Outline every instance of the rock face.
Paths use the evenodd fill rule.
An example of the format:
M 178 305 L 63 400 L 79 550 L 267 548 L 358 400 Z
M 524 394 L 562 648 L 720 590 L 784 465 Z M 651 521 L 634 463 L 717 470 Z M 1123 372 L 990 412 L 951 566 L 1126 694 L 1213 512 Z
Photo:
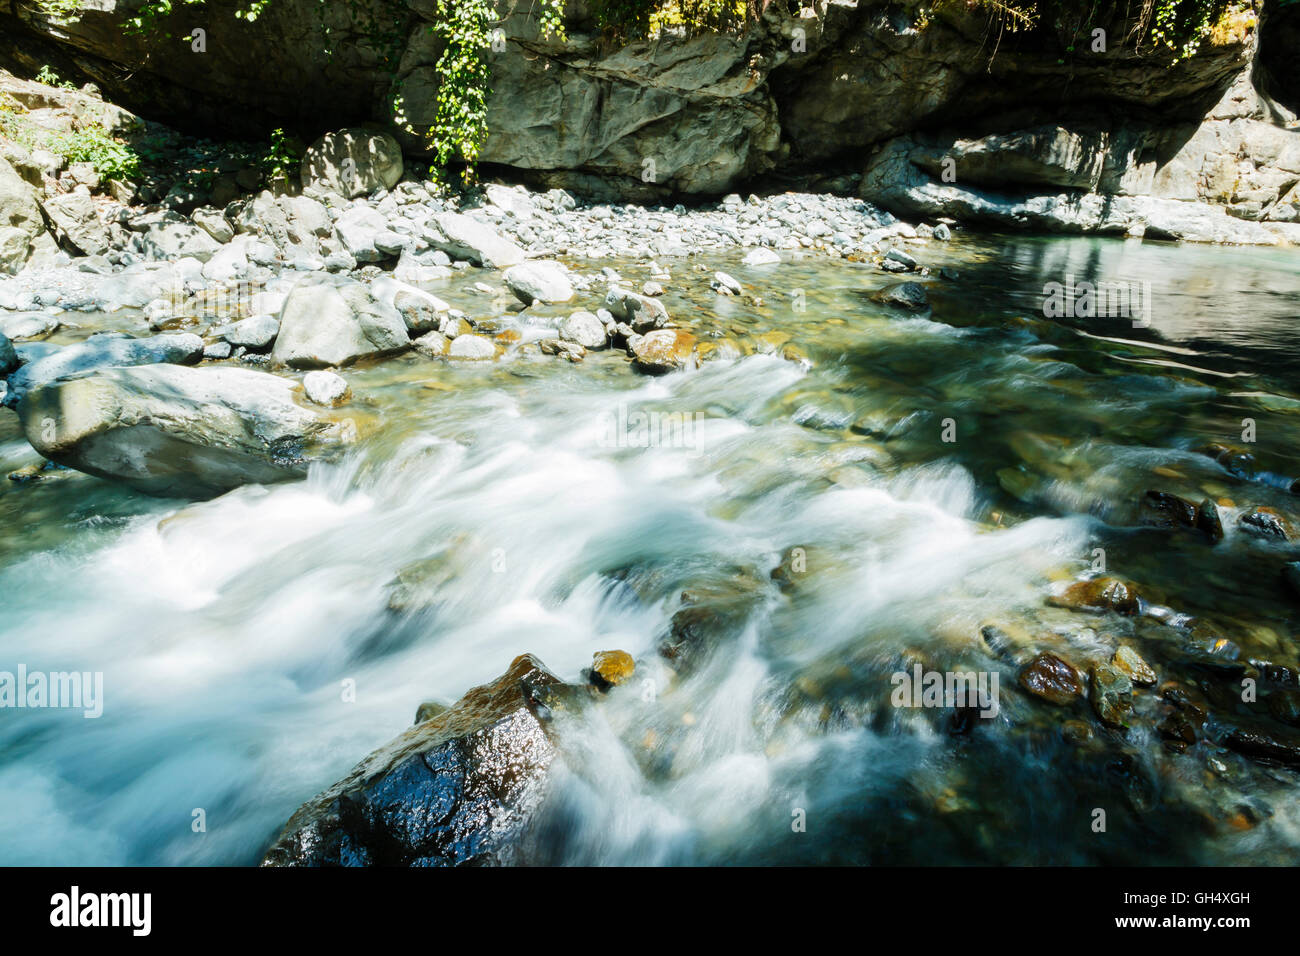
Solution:
M 881 0 L 820 0 L 804 10 L 773 3 L 739 34 L 672 35 L 612 47 L 585 3 L 567 4 L 565 40 L 542 38 L 533 15 L 500 5 L 505 48 L 491 58 L 490 132 L 479 161 L 513 169 L 540 183 L 613 198 L 661 200 L 673 194 L 720 195 L 772 170 L 824 181 L 852 174 L 869 200 L 906 216 L 948 215 L 1013 227 L 1260 243 L 1293 239 L 1300 226 L 1295 118 L 1297 99 L 1287 51 L 1297 29 L 1293 11 L 1271 7 L 1261 21 L 1248 11 L 1229 11 L 1197 53 L 1174 64 L 1149 41 L 1136 53 L 1121 15 L 1098 14 L 1111 42 L 1105 51 L 1078 48 L 1050 23 L 1002 37 L 991 51 L 986 6 L 947 3 L 942 10 Z M 0 14 L 0 38 L 36 66 L 70 52 L 82 74 L 129 107 L 218 129 L 262 132 L 276 125 L 318 129 L 369 122 L 389 128 L 409 154 L 427 155 L 426 133 L 436 114 L 442 44 L 428 30 L 439 6 L 422 0 L 401 6 L 366 0 L 346 7 L 299 0 L 272 3 L 255 21 L 237 18 L 235 0 L 213 0 L 204 13 L 224 38 L 200 57 L 161 36 L 123 35 L 121 3 L 105 0 L 66 25 L 38 6 Z M 403 166 L 389 135 L 353 125 L 314 144 L 303 163 L 303 180 L 352 196 L 395 184 Z M 383 25 L 393 56 L 376 56 L 371 42 L 321 43 L 322 36 L 353 36 L 366 23 Z M 462 236 L 448 235 L 446 250 L 462 257 L 486 252 Z M 1279 99 L 1257 93 L 1252 77 Z M 497 267 L 518 261 L 489 255 Z
M 305 369 L 347 365 L 365 356 L 402 350 L 410 345 L 406 324 L 397 309 L 374 298 L 364 284 L 346 278 L 326 276 L 307 276 L 290 291 L 281 313 L 279 330 L 271 356 L 273 363 Z
M 186 368 L 170 365 L 154 366 L 104 369 L 87 376 L 49 384 L 31 391 L 20 405 L 19 414 L 27 438 L 36 450 L 54 462 L 105 478 L 119 480 L 143 492 L 159 496 L 212 497 L 249 482 L 275 482 L 303 476 L 310 458 L 335 450 L 350 437 L 350 430 L 293 402 L 294 383 L 266 373 L 236 368 Z
M 429 866 L 518 862 L 518 843 L 544 793 L 547 772 L 557 753 L 547 733 L 552 694 L 564 685 L 534 657 L 523 654 L 496 681 L 471 690 L 453 706 L 416 725 L 363 760 L 342 780 L 304 805 L 293 815 L 262 862 L 268 866 Z
M 403 163 L 401 148 L 393 137 L 385 133 L 364 129 L 346 129 L 326 134 L 305 151 L 301 166 L 301 178 L 304 188 L 311 186 L 351 198 L 394 187 L 402 177 Z

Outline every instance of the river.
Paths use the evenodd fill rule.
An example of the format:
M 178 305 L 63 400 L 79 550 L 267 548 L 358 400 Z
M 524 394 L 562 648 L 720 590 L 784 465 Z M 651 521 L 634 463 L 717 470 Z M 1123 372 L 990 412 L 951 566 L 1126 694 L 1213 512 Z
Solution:
M 666 308 L 705 340 L 736 344 L 699 368 L 653 379 L 635 374 L 621 353 L 591 353 L 581 365 L 533 354 L 470 366 L 409 355 L 347 371 L 363 441 L 343 462 L 316 466 L 305 482 L 243 489 L 203 504 L 149 498 L 100 479 L 65 472 L 0 488 L 0 670 L 103 672 L 103 715 L 89 720 L 76 710 L 16 709 L 0 713 L 0 860 L 8 864 L 254 864 L 294 809 L 410 723 L 421 700 L 453 701 L 527 651 L 572 680 L 598 650 L 622 648 L 638 659 L 637 674 L 569 728 L 538 831 L 539 863 L 1292 863 L 1300 840 L 1293 773 L 1202 741 L 1180 753 L 1162 744 L 1160 690 L 1138 688 L 1129 731 L 1103 729 L 1085 703 L 1057 709 L 1020 691 L 1015 678 L 1024 654 L 1049 649 L 1083 667 L 1129 644 L 1166 680 L 1200 682 L 1225 720 L 1235 712 L 1211 658 L 1296 665 L 1295 610 L 1277 579 L 1290 547 L 1243 533 L 1236 517 L 1254 505 L 1300 514 L 1288 484 L 1300 474 L 1300 253 L 1091 238 L 961 237 L 925 248 L 930 312 L 908 314 L 871 297 L 895 280 L 870 265 L 811 256 L 749 269 L 735 255 L 671 261 Z M 954 733 L 951 711 L 891 706 L 892 674 L 923 667 L 999 673 L 999 713 Z M 1144 290 L 1149 318 L 1043 316 L 1044 287 L 1068 279 Z M 1100 566 L 1132 583 L 1157 612 L 1125 618 L 1048 607 L 1046 597 Z M 737 613 L 710 617 L 705 651 L 677 674 L 657 653 L 684 590 L 714 595 Z M 1224 541 L 1142 526 L 1137 503 L 1151 489 L 1219 502 Z M 0 470 L 12 472 L 36 461 L 11 412 L 0 409 Z M 994 655 L 980 633 L 986 623 L 1026 637 L 1016 663 Z M 1197 450 L 1210 443 L 1244 447 L 1255 461 L 1238 474 Z M 712 269 L 732 273 L 762 304 L 709 291 Z M 429 288 L 468 311 L 471 276 Z M 58 333 L 58 343 L 125 322 L 121 314 Z M 502 309 L 502 324 L 535 339 L 539 326 Z M 595 262 L 616 267 L 637 285 L 650 276 L 642 264 Z

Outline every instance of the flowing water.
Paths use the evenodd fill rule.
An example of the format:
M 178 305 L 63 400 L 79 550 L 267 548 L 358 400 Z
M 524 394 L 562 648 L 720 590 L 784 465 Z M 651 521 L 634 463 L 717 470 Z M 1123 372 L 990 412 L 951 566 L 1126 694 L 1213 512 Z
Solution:
M 1137 716 L 1126 735 L 1102 729 L 1084 703 L 1056 709 L 1019 691 L 1014 662 L 994 656 L 979 634 L 986 622 L 1025 636 L 1021 654 L 1050 649 L 1082 666 L 1130 643 L 1166 678 L 1196 683 L 1208 657 L 1296 664 L 1295 611 L 1276 580 L 1288 550 L 1241 533 L 1235 517 L 1254 504 L 1300 514 L 1287 484 L 1300 473 L 1300 353 L 1292 329 L 1300 299 L 1300 254 L 1093 239 L 961 240 L 924 250 L 928 265 L 956 270 L 927 284 L 933 311 L 917 316 L 875 303 L 870 294 L 894 281 L 870 266 L 811 257 L 762 270 L 715 258 L 763 302 L 716 297 L 692 260 L 673 261 L 667 308 L 720 349 L 698 369 L 654 379 L 636 375 L 620 353 L 592 353 L 582 365 L 510 352 L 499 364 L 456 366 L 412 355 L 349 371 L 362 444 L 300 483 L 244 489 L 203 504 L 153 499 L 68 471 L 0 489 L 0 670 L 103 672 L 103 716 L 39 708 L 0 712 L 0 860 L 6 863 L 252 864 L 296 807 L 409 724 L 421 700 L 451 702 L 528 651 L 570 680 L 602 649 L 623 648 L 639 660 L 635 678 L 562 726 L 563 754 L 535 833 L 535 860 L 573 863 L 1272 863 L 1293 861 L 1300 834 L 1293 774 L 1203 742 L 1179 754 L 1160 744 L 1158 691 L 1138 690 Z M 919 665 L 999 673 L 999 714 L 956 733 L 952 711 L 891 707 L 892 675 Z M 1150 327 L 1122 318 L 1044 318 L 1044 286 L 1067 279 L 1150 284 Z M 1096 568 L 1099 555 L 1162 613 L 1126 619 L 1047 607 L 1046 595 Z M 1218 501 L 1228 535 L 1222 543 L 1140 526 L 1135 505 L 1148 488 Z M 657 654 L 685 591 L 717 600 L 693 665 L 675 670 Z M 475 315 L 492 308 L 527 341 L 544 329 L 468 291 L 469 277 L 434 290 Z M 1242 446 L 1243 419 L 1254 420 L 1253 472 L 1237 476 L 1195 449 L 1211 442 Z M 0 467 L 9 472 L 37 461 L 9 412 L 0 412 Z M 644 266 L 612 263 L 639 286 Z

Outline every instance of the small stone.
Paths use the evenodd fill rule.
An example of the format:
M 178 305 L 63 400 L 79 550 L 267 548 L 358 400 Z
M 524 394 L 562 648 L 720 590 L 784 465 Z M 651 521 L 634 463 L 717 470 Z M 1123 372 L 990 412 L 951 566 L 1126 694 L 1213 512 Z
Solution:
M 717 291 L 731 295 L 737 295 L 741 293 L 742 287 L 738 281 L 726 273 L 719 271 L 714 273 L 712 287 Z
M 450 341 L 445 335 L 438 331 L 431 331 L 413 340 L 413 346 L 421 354 L 432 357 L 442 357 L 448 353 Z
M 350 394 L 350 387 L 343 377 L 335 373 L 321 370 L 309 372 L 303 379 L 304 389 L 308 399 L 316 404 L 329 407 L 335 407 L 346 401 Z
M 632 346 L 635 362 L 639 370 L 651 373 L 663 373 L 684 367 L 690 357 L 696 341 L 695 336 L 685 331 L 673 329 L 663 329 L 649 332 L 637 340 Z
M 1127 728 L 1132 709 L 1132 695 L 1133 685 L 1130 679 L 1117 668 L 1107 664 L 1102 664 L 1092 667 L 1090 689 L 1092 706 L 1099 719 L 1108 726 L 1116 728 Z
M 491 340 L 483 336 L 475 334 L 460 334 L 452 341 L 447 354 L 453 358 L 477 361 L 494 359 L 496 354 L 496 347 Z
M 1041 652 L 1021 672 L 1018 679 L 1020 686 L 1033 695 L 1056 705 L 1068 705 L 1082 695 L 1083 690 L 1078 673 L 1072 665 L 1050 652 Z
M 577 311 L 559 323 L 559 336 L 562 340 L 575 343 L 587 349 L 602 349 L 606 347 L 608 335 L 605 325 L 595 314 L 585 311 Z
M 745 255 L 742 261 L 745 266 L 754 267 L 779 264 L 781 260 L 778 254 L 769 249 L 763 248 L 755 248 Z
M 635 672 L 635 663 L 630 654 L 621 650 L 613 650 L 594 653 L 591 671 L 593 684 L 603 690 L 624 683 Z
M 1207 535 L 1212 543 L 1217 543 L 1225 537 L 1222 522 L 1216 504 L 1210 499 L 1206 497 L 1197 508 L 1196 517 L 1196 527 Z
M 1122 644 L 1114 654 L 1111 663 L 1136 684 L 1143 686 L 1153 686 L 1158 678 L 1154 671 L 1140 655 L 1130 647 Z
M 928 295 L 923 285 L 913 282 L 904 282 L 887 288 L 875 294 L 873 298 L 881 303 L 898 307 L 915 312 L 923 312 L 929 308 Z

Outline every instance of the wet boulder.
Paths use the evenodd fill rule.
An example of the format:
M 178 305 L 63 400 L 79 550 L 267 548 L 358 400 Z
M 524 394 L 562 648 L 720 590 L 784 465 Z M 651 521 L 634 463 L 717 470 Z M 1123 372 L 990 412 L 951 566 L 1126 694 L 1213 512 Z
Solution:
M 1036 656 L 1023 668 L 1018 677 L 1019 685 L 1031 694 L 1056 705 L 1066 705 L 1079 698 L 1083 690 L 1078 672 L 1073 666 L 1061 658 L 1049 652 L 1042 652 Z
M 189 368 L 165 365 L 102 369 L 93 374 L 41 386 L 29 392 L 19 406 L 20 420 L 29 442 L 42 456 L 77 470 L 124 483 L 150 495 L 210 498 L 247 483 L 269 483 L 302 477 L 310 460 L 333 453 L 354 436 L 354 428 L 296 404 L 294 382 L 263 372 L 227 367 Z
M 1235 729 L 1228 733 L 1223 742 L 1229 749 L 1253 759 L 1282 764 L 1293 767 L 1300 767 L 1300 737 L 1291 732 L 1251 727 Z
M 267 866 L 440 866 L 520 863 L 520 844 L 545 793 L 548 772 L 557 754 L 549 734 L 552 709 L 568 688 L 532 655 L 521 655 L 496 681 L 473 689 L 452 706 L 419 723 L 366 757 L 346 777 L 296 810 L 262 862 Z
M 1133 684 L 1129 677 L 1118 668 L 1107 664 L 1098 664 L 1092 668 L 1090 676 L 1090 698 L 1096 716 L 1106 725 L 1115 728 L 1127 728 L 1133 705 L 1132 700 Z
M 636 341 L 632 348 L 636 370 L 651 374 L 660 374 L 684 368 L 690 359 L 696 342 L 695 336 L 685 331 L 674 329 L 662 329 L 647 333 Z
M 1155 684 L 1157 679 L 1155 672 L 1145 660 L 1134 650 L 1126 645 L 1122 645 L 1116 650 L 1111 662 L 1112 666 L 1122 672 L 1135 684 L 1143 686 L 1151 686 Z
M 1250 509 L 1239 517 L 1239 525 L 1242 530 L 1261 538 L 1277 540 L 1291 540 L 1293 533 L 1288 520 L 1272 508 L 1261 506 Z
M 1099 577 L 1074 583 L 1061 594 L 1049 597 L 1049 603 L 1055 606 L 1098 613 L 1111 611 L 1128 616 L 1137 614 L 1141 608 L 1137 591 L 1129 584 L 1114 577 Z
M 1156 490 L 1148 490 L 1139 505 L 1139 512 L 1141 523 L 1150 526 L 1168 529 L 1189 528 L 1196 526 L 1197 508 L 1192 503 L 1176 495 Z

